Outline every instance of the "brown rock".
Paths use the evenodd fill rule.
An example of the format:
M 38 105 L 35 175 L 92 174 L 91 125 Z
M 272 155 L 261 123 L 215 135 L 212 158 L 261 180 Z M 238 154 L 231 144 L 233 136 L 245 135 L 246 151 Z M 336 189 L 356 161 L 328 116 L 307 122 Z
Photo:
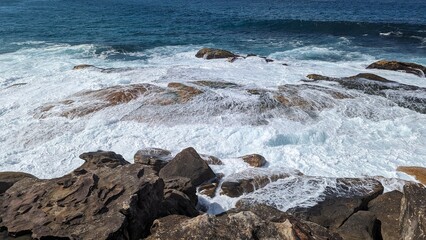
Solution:
M 225 50 L 209 48 L 204 48 L 200 50 L 199 50 L 195 56 L 198 58 L 210 59 L 214 59 L 227 58 L 237 57 L 237 55 Z
M 426 185 L 426 168 L 422 167 L 408 166 L 399 166 L 397 169 L 397 171 L 403 172 L 409 175 L 411 175 L 415 177 L 416 179 L 417 180 L 423 184 Z
M 418 64 L 412 63 L 393 61 L 381 60 L 371 64 L 366 68 L 369 69 L 382 69 L 386 70 L 399 71 L 414 74 L 420 77 L 425 77 L 426 69 L 426 67 Z
M 249 154 L 251 155 L 247 155 L 240 157 L 243 161 L 249 164 L 250 166 L 255 167 L 262 167 L 267 163 L 266 159 L 262 156 L 258 154 Z
M 404 194 L 401 201 L 401 210 L 400 221 L 401 235 L 403 240 L 422 239 L 426 239 L 426 189 L 423 185 L 414 183 L 404 185 Z
M 219 81 L 194 81 L 190 83 L 192 83 L 201 86 L 208 87 L 214 89 L 218 89 L 235 88 L 241 86 L 239 85 L 231 82 Z
M 185 177 L 191 179 L 192 185 L 194 186 L 198 186 L 203 183 L 216 177 L 214 173 L 208 165 L 199 155 L 193 148 L 186 148 L 179 153 L 164 167 L 160 170 L 159 175 L 161 178 L 166 179 L 178 177 Z
M 188 86 L 184 84 L 172 82 L 168 84 L 168 88 L 170 88 L 174 90 L 174 91 L 178 96 L 178 103 L 184 103 L 189 101 L 194 97 L 198 95 L 203 93 L 204 92 L 194 87 Z
M 223 165 L 223 162 L 218 158 L 214 156 L 202 154 L 200 154 L 201 158 L 205 161 L 210 165 Z
M 390 240 L 400 240 L 401 238 L 398 226 L 401 208 L 401 201 L 403 194 L 400 192 L 395 190 L 395 191 L 388 192 L 381 195 L 369 202 L 368 207 L 368 211 L 374 214 L 381 223 L 380 230 L 383 239 Z
M 92 68 L 96 67 L 94 65 L 84 64 L 79 64 L 81 65 L 77 65 L 73 67 L 73 70 L 79 70 L 88 68 Z
M 379 227 L 379 223 L 376 218 L 376 217 L 373 213 L 366 211 L 358 211 L 349 217 L 344 223 L 336 232 L 345 240 L 359 240 L 361 239 L 366 240 L 381 239 Z
M 332 78 L 325 76 L 317 74 L 310 74 L 306 76 L 308 79 L 315 80 L 328 80 L 332 79 Z
M 134 163 L 136 163 L 149 166 L 153 166 L 154 170 L 158 171 L 167 164 L 170 159 L 172 158 L 171 153 L 170 151 L 158 148 L 143 148 L 145 149 L 138 150 L 134 156 Z
M 30 174 L 21 172 L 0 172 L 0 194 L 2 194 L 13 185 L 17 182 L 23 179 L 28 178 L 33 178 L 35 179 L 36 177 Z
M 45 180 L 26 178 L 16 183 L 6 191 L 2 209 L 2 220 L 1 225 L 7 228 L 9 234 L 16 236 L 31 234 L 33 238 L 40 239 L 48 238 L 53 239 L 65 238 L 70 239 L 139 239 L 146 236 L 151 223 L 158 215 L 160 204 L 163 198 L 163 181 L 153 174 L 154 172 L 148 168 L 143 168 L 137 164 L 129 164 L 119 155 L 112 152 L 93 152 L 80 155 L 86 162 L 79 168 L 72 173 L 60 178 Z

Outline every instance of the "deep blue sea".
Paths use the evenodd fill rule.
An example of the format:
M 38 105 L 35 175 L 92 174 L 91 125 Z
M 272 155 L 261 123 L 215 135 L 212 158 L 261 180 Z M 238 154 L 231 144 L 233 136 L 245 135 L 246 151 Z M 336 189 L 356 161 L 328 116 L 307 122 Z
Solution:
M 133 60 L 137 57 L 126 54 L 164 46 L 199 45 L 223 48 L 238 52 L 268 55 L 272 53 L 307 46 L 331 48 L 338 51 L 367 53 L 378 58 L 395 58 L 423 62 L 426 55 L 426 0 L 276 0 L 104 0 L 0 0 L 0 53 L 12 52 L 26 46 L 25 42 L 39 43 L 96 44 L 98 53 L 112 49 L 117 53 L 108 57 L 123 60 Z M 304 53 L 300 58 L 330 61 L 349 60 L 347 55 L 323 54 L 315 53 Z M 349 56 L 357 58 L 357 54 Z

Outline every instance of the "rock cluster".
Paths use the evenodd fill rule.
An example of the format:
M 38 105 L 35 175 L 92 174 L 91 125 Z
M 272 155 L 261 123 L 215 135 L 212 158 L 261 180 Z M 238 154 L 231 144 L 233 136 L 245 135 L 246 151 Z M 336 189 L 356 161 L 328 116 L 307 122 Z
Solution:
M 192 148 L 185 149 L 173 157 L 169 151 L 156 148 L 145 148 L 136 152 L 133 165 L 117 153 L 101 151 L 84 153 L 79 156 L 85 161 L 79 168 L 60 178 L 45 180 L 23 173 L 8 172 L 0 173 L 0 239 L 197 239 L 352 239 L 424 239 L 426 231 L 426 205 L 425 200 L 426 188 L 420 184 L 410 183 L 405 186 L 403 192 L 395 191 L 383 194 L 383 186 L 377 180 L 369 179 L 337 178 L 334 188 L 326 188 L 317 203 L 311 206 L 295 207 L 283 212 L 270 206 L 271 202 L 255 203 L 247 200 L 246 194 L 287 178 L 306 178 L 303 174 L 297 171 L 289 172 L 282 169 L 271 170 L 255 167 L 237 176 L 222 176 L 213 172 L 206 161 Z M 243 195 L 235 208 L 217 216 L 203 213 L 196 192 L 214 197 L 219 186 L 232 197 Z M 262 160 L 260 155 L 250 155 Z M 234 183 L 229 183 L 232 178 Z

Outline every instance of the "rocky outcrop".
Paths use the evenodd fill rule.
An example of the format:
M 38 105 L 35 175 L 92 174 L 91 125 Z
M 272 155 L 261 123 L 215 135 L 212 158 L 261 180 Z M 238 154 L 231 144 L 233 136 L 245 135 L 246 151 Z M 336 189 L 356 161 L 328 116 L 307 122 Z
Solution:
M 258 154 L 251 154 L 247 155 L 240 157 L 243 161 L 249 164 L 250 166 L 255 167 L 262 167 L 267 163 L 266 159 L 262 156 Z
M 168 163 L 168 161 L 172 159 L 171 153 L 170 151 L 158 148 L 143 148 L 145 149 L 138 150 L 134 156 L 134 163 L 136 163 L 144 165 L 151 166 L 157 171 L 158 171 Z
M 195 56 L 198 58 L 211 59 L 230 58 L 237 57 L 238 55 L 233 54 L 233 53 L 226 50 L 217 49 L 211 48 L 203 48 L 197 52 Z
M 200 153 L 201 158 L 205 161 L 210 165 L 223 165 L 223 163 L 220 159 L 216 157 L 211 155 L 201 154 Z
M 397 171 L 403 172 L 409 175 L 411 175 L 415 177 L 419 182 L 425 185 L 426 185 L 426 168 L 422 167 L 408 166 L 399 166 L 397 169 Z
M 404 84 L 389 80 L 374 74 L 366 73 L 362 73 L 357 75 L 348 77 L 336 78 L 313 74 L 306 76 L 313 81 L 330 81 L 339 83 L 342 86 L 348 89 L 358 90 L 370 95 L 376 95 L 384 97 L 392 101 L 398 105 L 421 113 L 426 114 L 426 88 L 419 87 L 417 86 Z
M 175 178 L 171 178 L 165 179 L 164 196 L 164 200 L 161 204 L 159 211 L 160 211 L 159 216 L 166 216 L 175 214 L 180 215 L 184 215 L 190 217 L 194 217 L 200 214 L 196 207 L 198 200 L 195 187 L 191 184 L 191 179 L 183 177 L 177 177 Z
M 396 71 L 404 72 L 416 75 L 420 77 L 425 77 L 426 69 L 426 67 L 419 64 L 403 62 L 393 61 L 384 60 L 380 60 L 371 64 L 366 68 L 369 69 L 380 69 Z
M 298 217 L 308 221 L 314 222 L 329 229 L 334 230 L 338 229 L 348 218 L 358 211 L 368 209 L 368 203 L 373 199 L 383 193 L 384 188 L 379 181 L 372 179 L 359 179 L 343 178 L 341 179 L 336 179 L 336 186 L 332 189 L 326 189 L 324 192 L 323 200 L 318 202 L 317 204 L 311 207 L 298 207 L 287 210 L 288 212 Z
M 373 213 L 366 211 L 358 211 L 352 215 L 344 222 L 342 226 L 338 228 L 336 232 L 345 240 L 359 240 L 361 239 L 366 240 L 381 239 L 379 223 L 376 218 L 376 217 Z
M 4 194 L 3 193 L 17 182 L 23 179 L 27 178 L 31 178 L 35 179 L 36 177 L 32 175 L 27 173 L 17 172 L 0 172 L 0 194 Z
M 328 240 L 341 239 L 336 235 L 319 226 L 312 227 L 304 222 L 270 207 L 262 206 L 256 206 L 251 209 L 230 211 L 225 214 L 216 216 L 206 214 L 190 219 L 182 216 L 172 215 L 155 221 L 151 229 L 152 234 L 147 239 L 151 240 L 156 239 L 231 239 L 285 239 L 292 240 L 303 239 L 310 240 L 319 239 Z
M 158 215 L 160 204 L 163 198 L 163 181 L 156 176 L 154 171 L 148 168 L 144 168 L 137 164 L 130 164 L 119 155 L 112 152 L 93 152 L 80 155 L 86 161 L 83 165 L 71 173 L 60 178 L 48 180 L 42 180 L 31 178 L 26 178 L 16 183 L 6 191 L 1 215 L 2 219 L 1 225 L 5 227 L 12 236 L 17 236 L 31 233 L 32 237 L 38 239 L 50 238 L 83 239 L 139 239 L 145 236 L 152 222 Z
M 168 179 L 178 177 L 185 177 L 190 179 L 193 186 L 198 186 L 204 182 L 214 179 L 216 176 L 208 165 L 193 148 L 186 148 L 179 153 L 165 166 L 159 171 L 159 176 L 164 179 Z
M 422 239 L 426 239 L 426 188 L 419 184 L 412 183 L 405 185 L 403 190 L 404 194 L 401 201 L 401 210 L 400 221 L 401 235 L 402 239 L 407 240 Z
M 232 174 L 226 177 L 223 181 L 221 187 L 221 194 L 231 197 L 238 197 L 245 194 L 255 191 L 255 190 L 263 187 L 272 182 L 292 176 L 297 175 L 304 175 L 298 171 L 290 172 L 286 171 L 262 169 L 249 169 L 238 173 Z
M 381 195 L 369 202 L 368 207 L 368 211 L 374 214 L 380 222 L 380 230 L 382 238 L 388 240 L 400 240 L 401 236 L 398 228 L 400 220 L 401 204 L 401 200 L 404 195 L 400 192 L 395 190 L 395 191 L 388 192 Z

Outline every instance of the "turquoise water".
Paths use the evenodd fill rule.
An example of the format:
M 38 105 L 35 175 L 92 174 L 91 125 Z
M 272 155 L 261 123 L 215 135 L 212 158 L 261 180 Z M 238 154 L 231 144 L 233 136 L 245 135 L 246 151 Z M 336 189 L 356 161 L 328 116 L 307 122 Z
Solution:
M 393 0 L 341 0 L 337 1 L 297 0 L 226 0 L 167 1 L 137 0 L 1 0 L 0 5 L 0 53 L 12 52 L 25 47 L 37 47 L 43 43 L 92 44 L 97 45 L 96 54 L 111 49 L 117 53 L 108 57 L 111 59 L 134 60 L 145 56 L 134 57 L 127 54 L 163 46 L 178 46 L 197 45 L 220 47 L 244 53 L 253 53 L 265 55 L 307 46 L 331 48 L 338 51 L 367 53 L 378 58 L 395 58 L 425 63 L 426 49 L 426 1 L 420 0 L 397 1 Z M 350 60 L 344 53 L 342 56 L 305 53 L 302 58 L 307 59 L 331 61 Z

